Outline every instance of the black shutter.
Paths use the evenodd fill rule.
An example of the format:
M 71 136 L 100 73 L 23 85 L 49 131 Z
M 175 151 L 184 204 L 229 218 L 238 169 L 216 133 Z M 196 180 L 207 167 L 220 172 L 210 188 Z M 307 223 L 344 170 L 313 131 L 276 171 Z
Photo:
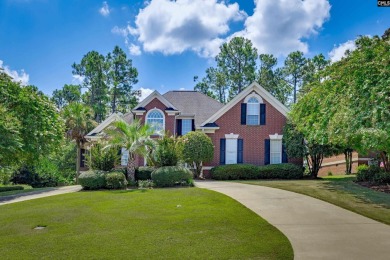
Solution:
M 285 145 L 283 143 L 282 148 L 282 163 L 288 163 L 288 156 L 287 154 Z
M 270 139 L 265 139 L 265 147 L 264 164 L 266 165 L 270 164 Z
M 220 139 L 220 164 L 223 165 L 225 164 L 226 148 L 226 139 Z
M 266 123 L 266 104 L 260 104 L 260 125 L 265 125 Z
M 182 134 L 182 119 L 177 119 L 177 136 L 181 136 Z
M 243 163 L 243 139 L 238 139 L 237 142 L 237 162 L 238 164 Z
M 241 125 L 246 125 L 246 121 L 247 109 L 247 105 L 246 103 L 242 103 L 241 106 Z
M 195 131 L 195 119 L 192 119 L 192 131 Z

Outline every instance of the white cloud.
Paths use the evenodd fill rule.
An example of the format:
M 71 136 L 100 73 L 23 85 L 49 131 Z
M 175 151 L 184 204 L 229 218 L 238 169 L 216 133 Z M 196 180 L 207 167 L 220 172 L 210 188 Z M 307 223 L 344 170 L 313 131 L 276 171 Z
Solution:
M 5 73 L 11 77 L 14 82 L 20 82 L 22 86 L 23 85 L 28 85 L 29 83 L 29 76 L 23 69 L 19 72 L 15 70 L 12 70 L 8 67 L 10 66 L 2 65 L 4 64 L 2 60 L 0 60 L 0 67 Z
M 140 10 L 135 20 L 135 27 L 128 26 L 125 28 L 113 28 L 113 33 L 118 33 L 126 37 L 129 35 L 135 36 L 142 45 L 144 51 L 151 52 L 161 52 L 167 55 L 172 54 L 178 54 L 188 50 L 192 50 L 202 56 L 214 56 L 218 51 L 219 44 L 224 40 L 219 39 L 224 36 L 230 31 L 229 23 L 233 21 L 243 20 L 246 16 L 244 12 L 240 11 L 237 3 L 228 4 L 223 1 L 215 0 L 203 1 L 205 0 L 178 0 L 174 1 L 166 0 L 152 0 L 147 2 L 144 8 Z
M 128 47 L 130 54 L 134 56 L 138 56 L 142 54 L 140 47 L 140 46 L 132 44 L 128 45 Z
M 110 9 L 108 3 L 105 1 L 104 1 L 102 6 L 99 10 L 99 13 L 104 16 L 106 17 L 109 16 L 110 12 Z
M 354 40 L 350 40 L 346 42 L 338 45 L 339 46 L 334 46 L 334 48 L 328 53 L 329 59 L 330 57 L 331 62 L 336 62 L 340 60 L 345 56 L 345 52 L 348 50 L 352 51 L 356 49 L 355 41 Z
M 234 35 L 246 37 L 251 40 L 260 53 L 271 53 L 275 55 L 286 55 L 291 52 L 298 50 L 306 53 L 309 45 L 302 40 L 316 34 L 330 15 L 329 11 L 331 7 L 328 0 L 255 0 L 255 7 L 253 15 L 247 18 L 245 22 L 245 29 Z
M 139 90 L 141 91 L 141 96 L 139 98 L 139 102 L 143 101 L 144 99 L 152 93 L 155 91 L 153 90 L 148 88 L 144 88 L 142 86 Z

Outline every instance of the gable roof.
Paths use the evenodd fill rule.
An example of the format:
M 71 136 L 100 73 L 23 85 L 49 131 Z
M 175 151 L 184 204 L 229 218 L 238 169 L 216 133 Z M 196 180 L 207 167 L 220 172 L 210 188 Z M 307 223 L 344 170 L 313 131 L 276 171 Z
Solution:
M 195 91 L 173 91 L 169 91 L 162 96 L 171 103 L 180 111 L 180 115 L 184 116 L 186 115 L 190 116 L 194 116 L 195 120 L 196 127 L 200 127 L 202 122 L 211 116 L 223 107 L 224 105 L 216 100 L 202 93 Z
M 177 108 L 170 102 L 164 97 L 156 90 L 148 96 L 136 106 L 133 110 L 133 111 L 140 110 L 144 109 L 145 106 L 155 98 L 156 98 L 160 101 L 168 108 L 172 108 L 175 110 L 177 110 Z
M 253 91 L 260 95 L 260 96 L 274 107 L 282 114 L 287 117 L 287 115 L 289 111 L 289 109 L 267 91 L 256 82 L 254 82 L 246 88 L 229 102 L 214 114 L 204 121 L 201 124 L 202 127 L 208 124 L 213 123 L 228 111 L 245 97 Z
M 88 140 L 88 138 L 91 139 L 94 137 L 96 138 L 99 133 L 101 132 L 113 122 L 118 120 L 122 119 L 128 123 L 130 123 L 129 124 L 133 122 L 133 114 L 131 112 L 124 114 L 124 115 L 120 113 L 114 113 L 112 114 L 97 126 L 85 136 Z

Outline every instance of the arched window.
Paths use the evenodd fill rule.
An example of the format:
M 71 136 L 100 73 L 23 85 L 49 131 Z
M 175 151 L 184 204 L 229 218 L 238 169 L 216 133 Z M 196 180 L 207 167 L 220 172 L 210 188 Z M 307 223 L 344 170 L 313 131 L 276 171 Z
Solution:
M 146 117 L 146 123 L 148 124 L 154 129 L 155 133 L 161 133 L 164 129 L 164 115 L 162 111 L 157 109 L 154 109 L 149 111 Z
M 259 100 L 255 97 L 250 97 L 248 101 L 247 102 L 247 125 L 259 125 L 259 117 L 260 111 Z

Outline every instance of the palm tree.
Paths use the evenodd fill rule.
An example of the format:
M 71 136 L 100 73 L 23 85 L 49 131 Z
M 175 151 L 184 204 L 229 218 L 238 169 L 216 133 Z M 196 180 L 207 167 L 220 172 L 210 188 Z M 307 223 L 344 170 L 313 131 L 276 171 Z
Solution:
M 79 103 L 71 103 L 65 107 L 63 111 L 63 116 L 65 120 L 66 128 L 66 134 L 68 138 L 75 141 L 77 147 L 77 151 L 76 172 L 77 170 L 76 179 L 76 183 L 78 183 L 78 178 L 80 171 L 81 149 L 86 142 L 85 135 L 94 128 L 98 124 L 93 120 L 94 116 L 93 111 L 89 106 Z
M 150 126 L 146 124 L 142 125 L 139 120 L 135 120 L 132 124 L 129 124 L 123 120 L 119 120 L 112 123 L 112 125 L 107 128 L 105 132 L 108 134 L 110 146 L 123 147 L 128 151 L 129 155 L 127 166 L 127 178 L 131 181 L 135 181 L 135 163 L 136 155 L 140 155 L 146 158 L 150 152 L 150 150 L 154 148 L 156 143 L 150 136 L 154 134 L 154 129 Z

